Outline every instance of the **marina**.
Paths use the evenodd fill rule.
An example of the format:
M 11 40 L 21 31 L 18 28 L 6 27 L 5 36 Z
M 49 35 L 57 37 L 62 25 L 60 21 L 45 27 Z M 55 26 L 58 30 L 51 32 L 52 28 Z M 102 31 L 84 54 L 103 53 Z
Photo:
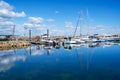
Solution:
M 22 37 L 17 37 L 17 40 L 20 40 L 18 41 L 16 41 L 16 39 L 13 41 L 9 41 L 9 39 L 6 40 L 8 41 L 0 41 L 0 48 L 1 50 L 8 49 L 12 47 L 16 47 L 29 46 L 30 44 L 41 45 L 48 45 L 46 46 L 50 45 L 55 46 L 59 44 L 59 45 L 61 44 L 65 45 L 63 44 L 76 44 L 80 45 L 84 44 L 97 43 L 112 42 L 117 43 L 115 42 L 120 42 L 120 35 L 118 34 L 106 36 L 104 35 L 100 35 L 96 34 L 98 35 L 88 36 L 83 36 L 75 38 L 77 37 L 73 36 L 75 37 L 67 37 L 63 36 L 59 38 L 60 37 L 54 37 L 53 39 L 53 36 L 45 38 L 39 37 L 41 36 L 32 37 L 32 39 L 27 38 L 27 40 L 23 39 L 25 38 L 24 36 L 22 40 L 19 39 Z
M 116 79 L 119 80 L 120 68 L 119 70 L 120 64 L 120 53 L 119 55 L 120 49 L 120 34 L 103 35 L 97 34 L 90 35 L 70 36 L 51 36 L 49 35 L 49 31 L 47 28 L 47 32 L 44 37 L 43 35 L 32 36 L 31 32 L 33 31 L 29 29 L 29 36 L 25 36 L 7 35 L 0 35 L 0 80 L 51 80 L 74 80 L 72 79 L 79 80 L 89 80 L 87 79 L 94 80 L 112 80 Z
M 36 45 L 32 45 L 28 47 L 19 49 L 9 50 L 0 51 L 0 79 L 2 80 L 6 79 L 15 80 L 31 80 L 35 79 L 38 80 L 42 79 L 49 80 L 60 79 L 71 80 L 75 79 L 77 80 L 81 79 L 88 80 L 86 79 L 99 80 L 111 80 L 115 79 L 119 80 L 120 78 L 119 76 L 120 72 L 120 68 L 119 70 L 120 64 L 120 53 L 119 55 L 120 49 L 120 43 L 116 43 L 110 42 L 112 43 L 105 42 L 103 43 L 81 44 L 77 45 L 79 44 L 63 45 L 65 46 L 59 45 L 54 46 Z
M 120 0 L 0 0 L 0 80 L 120 80 L 120 21 Z

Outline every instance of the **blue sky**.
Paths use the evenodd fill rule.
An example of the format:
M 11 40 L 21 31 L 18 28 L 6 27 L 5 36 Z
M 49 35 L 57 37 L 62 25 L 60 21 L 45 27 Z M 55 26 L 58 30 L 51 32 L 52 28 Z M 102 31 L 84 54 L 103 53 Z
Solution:
M 89 23 L 89 33 L 92 34 L 96 33 L 103 34 L 113 34 L 120 33 L 120 8 L 120 1 L 118 0 L 1 0 L 0 3 L 0 32 L 1 30 L 0 34 L 6 33 L 6 31 L 9 35 L 12 31 L 12 27 L 15 23 L 16 27 L 15 34 L 20 35 L 28 35 L 28 30 L 31 29 L 32 29 L 32 35 L 40 35 L 46 33 L 46 29 L 50 29 L 50 34 L 53 35 L 73 35 L 78 17 L 80 14 L 81 9 L 82 11 L 82 34 L 86 34 L 87 32 L 87 26 Z M 88 24 L 87 22 L 87 9 L 89 14 L 88 18 Z M 77 34 L 81 33 L 80 32 L 78 27 Z

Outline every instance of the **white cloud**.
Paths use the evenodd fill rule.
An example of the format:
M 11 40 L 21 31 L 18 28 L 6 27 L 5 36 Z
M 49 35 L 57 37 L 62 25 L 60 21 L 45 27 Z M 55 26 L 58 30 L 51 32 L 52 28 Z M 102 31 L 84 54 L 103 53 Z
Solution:
M 7 18 L 22 17 L 25 17 L 26 15 L 24 11 L 23 11 L 20 13 L 12 11 L 5 9 L 1 9 L 0 12 L 0 17 Z
M 56 20 L 52 19 L 47 19 L 48 22 L 54 22 Z
M 13 18 L 7 17 L 0 17 L 0 21 L 7 21 L 12 19 Z
M 105 25 L 97 25 L 95 26 L 89 26 L 89 33 L 92 34 L 120 34 L 119 31 L 120 33 L 120 28 L 115 27 L 117 26 Z M 86 32 L 87 31 L 87 27 L 83 27 L 82 30 L 82 32 Z
M 13 14 L 12 17 L 25 17 L 26 15 L 24 11 L 20 12 L 22 13 L 15 12 L 17 13 L 13 12 L 10 13 Z
M 44 19 L 40 17 L 29 17 L 29 22 L 33 24 L 38 24 L 43 23 Z
M 66 21 L 68 22 L 64 22 L 66 28 L 74 28 L 73 23 L 71 22 Z
M 13 25 L 14 25 L 14 23 L 10 21 L 3 21 L 5 22 L 0 22 L 0 33 L 5 33 L 6 34 L 11 33 Z
M 28 35 L 28 30 L 31 29 L 32 31 L 32 35 L 39 35 L 44 32 L 46 31 L 44 31 L 46 27 L 46 25 L 44 23 L 43 25 L 44 19 L 40 17 L 29 17 L 28 19 L 29 21 L 28 22 L 23 24 L 21 30 L 22 28 L 22 32 L 24 32 L 20 34 L 24 35 L 22 34 L 27 35 Z M 26 31 L 25 32 L 25 30 L 26 30 Z
M 6 9 L 0 9 L 0 17 L 9 17 L 7 18 L 11 17 L 9 18 L 18 17 L 24 17 L 25 15 L 25 13 L 23 11 L 20 13 L 12 11 L 10 11 Z
M 95 34 L 120 34 L 120 27 L 113 26 L 109 25 L 97 25 L 95 26 L 89 26 L 89 33 L 90 35 Z M 73 26 L 72 22 L 65 22 L 65 26 L 63 31 L 61 29 L 57 29 L 62 31 L 61 33 L 63 34 L 72 35 L 73 35 L 74 31 L 75 31 L 75 27 Z M 81 30 L 83 31 L 81 33 L 84 35 L 86 35 L 88 31 L 88 27 L 87 27 L 84 25 L 83 25 Z M 76 33 L 76 35 L 79 35 L 80 33 L 80 27 L 78 27 Z M 64 32 L 64 30 L 65 30 L 65 31 Z M 68 34 L 68 33 L 69 33 L 70 34 Z
M 0 0 L 0 34 L 11 34 L 13 29 L 13 25 L 15 24 L 16 25 L 15 30 L 15 31 L 17 34 L 15 35 L 19 34 L 19 31 L 23 30 L 21 26 L 19 26 L 15 23 L 11 21 L 13 18 L 18 17 L 25 17 L 26 15 L 24 11 L 20 12 L 16 12 L 14 11 L 14 7 L 9 4 L 6 2 L 2 0 Z
M 49 25 L 45 24 L 44 22 L 46 21 L 51 22 L 55 20 L 53 19 L 47 19 L 45 20 L 44 18 L 40 17 L 29 17 L 28 20 L 29 18 L 29 22 L 28 23 L 24 23 L 22 26 L 26 28 L 30 28 L 36 30 L 41 30 L 49 28 L 56 26 L 55 25 L 51 25 L 53 24 Z
M 33 27 L 33 24 L 29 23 L 24 23 L 23 26 L 24 27 L 28 28 Z
M 14 25 L 14 23 L 10 21 L 3 21 L 5 22 L 0 22 L 0 26 L 10 26 Z
M 20 12 L 21 13 L 13 11 L 14 10 L 13 6 L 12 6 L 7 3 L 3 1 L 0 1 L 0 21 L 9 20 L 15 17 L 25 17 L 26 15 L 24 11 Z
M 9 10 L 13 10 L 13 6 L 12 6 L 5 2 L 1 0 L 0 1 L 0 9 L 4 9 L 2 8 Z

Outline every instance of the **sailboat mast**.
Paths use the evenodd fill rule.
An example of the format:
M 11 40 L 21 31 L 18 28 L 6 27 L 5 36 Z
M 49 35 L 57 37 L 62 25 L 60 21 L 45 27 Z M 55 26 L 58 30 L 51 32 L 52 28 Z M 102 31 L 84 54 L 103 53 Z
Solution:
M 87 34 L 89 37 L 89 17 L 88 8 L 87 11 Z
M 80 19 L 80 15 L 79 15 L 76 26 L 74 33 L 74 36 L 72 37 L 75 37 L 77 29 Z
M 80 38 L 82 35 L 82 9 L 80 12 Z

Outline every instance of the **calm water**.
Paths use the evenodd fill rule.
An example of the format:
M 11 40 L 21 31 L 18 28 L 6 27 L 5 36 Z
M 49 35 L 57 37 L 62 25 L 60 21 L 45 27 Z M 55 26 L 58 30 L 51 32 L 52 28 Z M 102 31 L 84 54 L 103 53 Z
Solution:
M 105 43 L 102 43 L 98 44 L 92 44 L 74 45 L 70 45 L 51 47 L 47 47 L 42 45 L 40 46 L 32 46 L 25 49 L 21 49 L 11 50 L 0 51 L 0 80 L 120 80 L 120 44 L 115 44 L 111 43 L 107 44 Z

